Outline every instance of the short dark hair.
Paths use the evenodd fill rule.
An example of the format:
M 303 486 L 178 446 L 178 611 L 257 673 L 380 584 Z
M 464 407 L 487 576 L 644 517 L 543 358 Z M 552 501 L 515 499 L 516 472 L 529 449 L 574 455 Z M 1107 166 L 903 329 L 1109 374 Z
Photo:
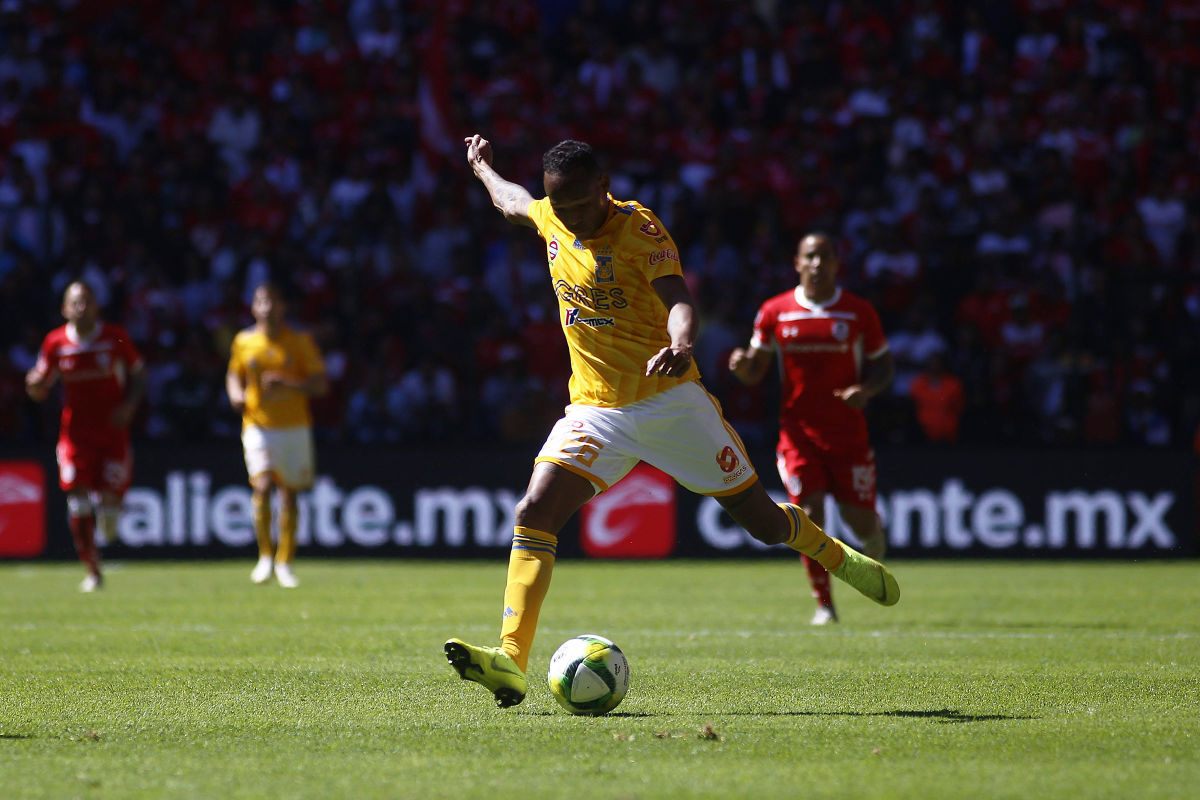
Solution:
M 828 243 L 836 249 L 836 241 L 830 234 L 823 230 L 818 229 L 805 232 L 800 238 L 797 243 L 797 251 L 801 243 L 808 238 L 813 238 L 822 239 Z
M 600 173 L 600 167 L 592 147 L 587 143 L 575 140 L 564 140 L 553 147 L 543 155 L 543 173 L 566 176 L 581 170 L 588 176 Z

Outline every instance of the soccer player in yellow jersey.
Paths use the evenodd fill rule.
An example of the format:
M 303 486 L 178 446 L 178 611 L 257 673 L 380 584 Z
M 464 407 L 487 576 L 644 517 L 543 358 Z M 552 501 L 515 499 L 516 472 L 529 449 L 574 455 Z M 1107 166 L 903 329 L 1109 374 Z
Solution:
M 278 288 L 267 284 L 256 287 L 251 304 L 255 325 L 239 332 L 233 340 L 225 384 L 232 407 L 243 416 L 242 438 L 245 461 L 252 490 L 253 521 L 260 557 L 250 577 L 255 583 L 268 582 L 273 572 L 280 586 L 293 589 L 299 583 L 291 567 L 294 555 L 298 514 L 297 492 L 310 488 L 314 479 L 314 456 L 309 398 L 322 395 L 329 389 L 322 357 L 311 335 L 293 329 L 284 321 L 285 305 Z M 276 487 L 279 499 L 278 548 L 272 548 L 271 488 Z
M 657 216 L 636 202 L 615 200 L 609 193 L 609 180 L 588 144 L 567 139 L 543 154 L 543 184 L 546 197 L 537 201 L 521 186 L 505 180 L 494 170 L 491 143 L 477 134 L 465 139 L 467 160 L 497 208 L 510 222 L 535 228 L 545 243 L 546 258 L 571 358 L 570 403 L 538 453 L 525 495 L 516 506 L 499 647 L 476 646 L 455 638 L 445 642 L 445 655 L 460 677 L 483 684 L 501 708 L 521 703 L 527 690 L 525 672 L 540 609 L 551 579 L 559 530 L 584 503 L 617 482 L 641 460 L 654 465 L 694 492 L 715 497 L 736 522 L 765 544 L 784 543 L 818 561 L 835 575 L 883 606 L 899 600 L 898 583 L 885 567 L 821 531 L 796 504 L 774 504 L 758 479 L 739 437 L 724 419 L 717 401 L 703 389 L 692 355 L 698 327 L 692 298 L 682 275 L 679 250 Z

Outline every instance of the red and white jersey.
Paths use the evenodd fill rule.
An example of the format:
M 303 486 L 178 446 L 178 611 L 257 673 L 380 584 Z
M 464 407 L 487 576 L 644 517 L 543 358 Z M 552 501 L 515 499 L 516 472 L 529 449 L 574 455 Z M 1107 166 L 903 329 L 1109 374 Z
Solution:
M 79 442 L 107 442 L 126 439 L 129 431 L 112 426 L 111 418 L 114 410 L 124 400 L 126 382 L 131 371 L 142 368 L 142 358 L 123 326 L 98 321 L 96 329 L 88 339 L 82 339 L 70 323 L 53 330 L 44 338 L 34 370 L 39 374 L 62 379 L 64 390 L 60 437 Z
M 751 347 L 778 353 L 782 377 L 781 431 L 780 446 L 785 449 L 796 442 L 806 439 L 823 448 L 867 445 L 867 429 L 864 415 L 841 400 L 834 392 L 860 382 L 864 359 L 874 358 L 888 351 L 888 346 L 878 314 L 866 300 L 839 288 L 831 300 L 823 304 L 812 303 L 804 295 L 801 287 L 768 299 L 761 307 L 755 320 Z

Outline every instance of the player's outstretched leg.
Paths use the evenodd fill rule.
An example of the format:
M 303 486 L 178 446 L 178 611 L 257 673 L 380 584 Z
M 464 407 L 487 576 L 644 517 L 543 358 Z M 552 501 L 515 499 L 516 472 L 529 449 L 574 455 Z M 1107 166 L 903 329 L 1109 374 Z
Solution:
M 504 708 L 516 705 L 524 700 L 527 689 L 527 681 L 525 675 L 512 658 L 499 647 L 483 647 L 471 645 L 453 637 L 445 643 L 444 651 L 448 661 L 462 679 L 479 683 L 491 692 L 498 707 Z
M 859 552 L 843 542 L 829 536 L 807 516 L 800 507 L 790 503 L 779 503 L 779 507 L 784 511 L 789 523 L 790 535 L 784 543 L 816 561 L 833 575 L 881 605 L 890 606 L 898 602 L 900 593 L 897 581 L 888 569 L 877 561 Z
M 898 583 L 890 571 L 879 562 L 855 550 L 840 540 L 832 539 L 843 548 L 845 557 L 841 565 L 832 571 L 833 575 L 852 586 L 861 593 L 881 605 L 888 606 L 894 605 L 898 602 L 900 595 Z

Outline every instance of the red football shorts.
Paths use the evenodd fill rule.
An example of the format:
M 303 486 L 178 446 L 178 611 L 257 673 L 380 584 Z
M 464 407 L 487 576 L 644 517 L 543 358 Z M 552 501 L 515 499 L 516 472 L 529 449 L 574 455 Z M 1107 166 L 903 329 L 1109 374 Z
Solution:
M 803 501 L 816 492 L 824 491 L 830 494 L 840 503 L 874 510 L 876 502 L 876 471 L 874 450 L 869 446 L 827 450 L 803 441 L 792 448 L 777 451 L 777 466 L 782 481 L 789 495 Z
M 60 437 L 56 449 L 60 486 L 64 492 L 80 489 L 110 492 L 122 497 L 130 485 L 132 477 L 132 450 L 128 440 L 119 440 L 101 444 L 79 443 Z

